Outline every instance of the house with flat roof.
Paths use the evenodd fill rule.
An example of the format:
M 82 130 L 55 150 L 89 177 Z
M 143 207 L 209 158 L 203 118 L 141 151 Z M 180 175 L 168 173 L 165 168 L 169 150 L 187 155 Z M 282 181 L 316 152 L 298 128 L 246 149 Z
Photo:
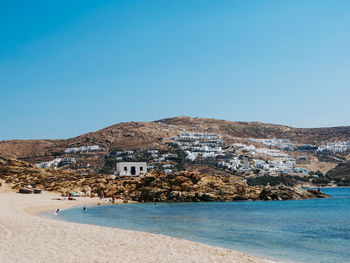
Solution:
M 116 175 L 123 176 L 141 176 L 146 174 L 147 172 L 147 163 L 145 162 L 118 162 L 116 165 Z

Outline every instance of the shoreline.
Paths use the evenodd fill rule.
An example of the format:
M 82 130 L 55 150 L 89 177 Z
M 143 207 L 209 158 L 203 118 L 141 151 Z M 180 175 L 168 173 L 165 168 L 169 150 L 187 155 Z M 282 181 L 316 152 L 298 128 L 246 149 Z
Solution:
M 143 232 L 127 230 L 56 220 L 40 217 L 39 213 L 54 211 L 58 208 L 65 209 L 81 205 L 109 204 L 96 198 L 80 197 L 76 201 L 60 200 L 53 200 L 59 194 L 45 193 L 37 195 L 26 195 L 8 192 L 0 192 L 0 236 L 0 262 L 69 262 L 73 261 L 80 262 L 115 262 L 119 261 L 128 262 L 225 262 L 260 263 L 272 261 L 247 255 L 234 251 L 177 238 Z
M 31 215 L 36 216 L 40 216 L 40 215 L 45 213 L 54 212 L 57 208 L 61 210 L 63 210 L 71 208 L 78 206 L 84 206 L 84 205 L 88 206 L 109 205 L 120 205 L 125 204 L 120 200 L 116 200 L 115 204 L 113 204 L 107 200 L 107 198 L 103 199 L 99 199 L 98 197 L 89 198 L 91 197 L 75 197 L 76 200 L 52 200 L 54 201 L 58 201 L 63 203 L 58 203 L 54 205 L 48 205 L 40 206 L 42 205 L 36 206 L 28 207 L 24 209 L 25 211 Z M 137 202 L 131 201 L 129 201 L 128 204 L 136 203 Z

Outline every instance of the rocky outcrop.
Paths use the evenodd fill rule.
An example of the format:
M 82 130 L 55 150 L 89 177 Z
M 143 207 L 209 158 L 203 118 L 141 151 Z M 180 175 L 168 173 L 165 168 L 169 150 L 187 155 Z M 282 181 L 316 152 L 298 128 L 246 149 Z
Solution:
M 154 172 L 149 174 L 138 182 L 130 193 L 131 199 L 139 201 L 163 201 L 186 202 L 213 201 L 257 200 L 291 200 L 317 198 L 323 198 L 328 196 L 316 190 L 304 190 L 282 186 L 269 187 L 257 186 L 249 186 L 243 182 L 236 182 L 220 176 L 216 176 L 201 174 L 194 172 L 181 172 L 167 175 Z
M 18 192 L 22 194 L 33 194 L 34 192 L 34 190 L 29 188 L 20 188 Z
M 270 187 L 264 187 L 260 193 L 258 199 L 263 200 L 297 200 L 302 199 L 321 198 L 330 197 L 318 190 L 309 189 L 307 190 L 302 190 L 297 188 L 293 188 L 287 187 L 283 185 L 278 185 L 280 186 Z
M 323 198 L 328 196 L 316 190 L 308 190 L 308 191 L 282 186 L 267 187 L 261 186 L 249 186 L 244 182 L 233 181 L 227 178 L 217 175 L 201 174 L 197 172 L 180 172 L 172 174 L 164 174 L 153 171 L 141 178 L 122 178 L 113 176 L 99 175 L 84 175 L 78 174 L 68 171 L 60 171 L 48 169 L 40 169 L 30 164 L 23 161 L 0 159 L 0 179 L 12 185 L 14 189 L 24 188 L 28 187 L 63 193 L 79 192 L 87 195 L 94 194 L 103 194 L 107 197 L 113 196 L 120 197 L 127 197 L 133 200 L 142 202 L 159 201 L 183 202 L 216 201 L 255 200 L 289 200 L 315 198 Z
M 49 169 L 41 169 L 29 163 L 13 159 L 8 159 L 0 158 L 0 179 L 11 185 L 13 189 L 27 188 L 32 189 L 36 188 L 48 191 L 60 192 L 64 193 L 68 192 L 83 191 L 87 189 L 84 185 L 89 186 L 89 183 L 97 185 L 104 180 L 105 176 L 99 175 L 83 175 L 68 171 L 64 171 Z

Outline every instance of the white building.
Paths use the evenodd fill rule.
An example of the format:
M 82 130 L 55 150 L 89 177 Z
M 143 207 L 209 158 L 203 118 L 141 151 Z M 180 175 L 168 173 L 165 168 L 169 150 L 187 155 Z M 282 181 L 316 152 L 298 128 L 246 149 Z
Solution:
M 215 157 L 215 153 L 213 152 L 204 152 L 206 153 L 202 153 L 202 157 L 205 158 L 214 158 Z
M 160 157 L 158 158 L 154 158 L 154 161 L 158 162 L 162 162 L 166 160 L 165 159 L 164 157 Z
M 152 153 L 151 156 L 153 158 L 158 158 L 158 154 L 156 153 Z
M 336 153 L 337 152 L 341 152 L 339 153 L 345 152 L 350 150 L 350 141 L 342 141 L 338 142 L 329 143 L 326 145 L 322 145 L 318 147 L 317 151 L 320 152 L 332 152 Z
M 257 149 L 256 148 L 254 145 L 250 145 L 245 147 L 241 150 L 244 152 L 253 152 Z
M 71 157 L 65 157 L 67 158 L 62 158 L 60 164 L 63 165 L 69 164 L 76 163 L 76 159 Z
M 186 159 L 190 161 L 194 161 L 198 156 L 198 153 L 197 152 L 193 153 L 189 151 L 185 151 L 186 157 Z
M 59 167 L 57 166 L 61 163 L 62 159 L 63 158 L 58 158 L 51 160 L 51 161 L 39 163 L 34 165 L 37 167 L 40 168 L 52 168 Z
M 277 138 L 271 139 L 257 139 L 251 138 L 247 141 L 258 143 L 261 143 L 269 147 L 280 148 L 278 149 L 285 150 L 293 150 L 294 146 L 293 142 L 292 144 L 290 140 L 291 139 L 275 139 Z
M 69 148 L 65 149 L 65 153 L 71 153 L 86 152 L 99 151 L 100 149 L 101 148 L 97 145 L 94 145 L 90 146 L 84 146 L 72 148 Z
M 239 159 L 237 157 L 235 158 L 230 160 L 230 164 L 229 167 L 232 171 L 236 171 L 241 163 Z
M 263 169 L 266 165 L 267 163 L 263 160 L 254 160 L 255 166 L 256 168 Z
M 248 145 L 240 143 L 239 143 L 235 143 L 231 145 L 234 147 L 239 148 L 244 148 Z
M 164 169 L 164 173 L 167 174 L 174 172 L 171 170 L 173 169 Z
M 141 176 L 146 174 L 147 172 L 147 163 L 145 162 L 118 162 L 116 166 L 116 175 L 123 176 Z

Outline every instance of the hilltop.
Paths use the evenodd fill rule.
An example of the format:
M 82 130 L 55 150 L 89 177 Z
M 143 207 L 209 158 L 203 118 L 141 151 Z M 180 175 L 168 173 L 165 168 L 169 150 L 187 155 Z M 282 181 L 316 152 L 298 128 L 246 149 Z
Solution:
M 169 139 L 182 131 L 215 133 L 221 135 L 227 143 L 235 142 L 241 138 L 290 138 L 294 143 L 301 144 L 305 143 L 314 144 L 321 144 L 335 141 L 350 140 L 350 126 L 322 128 L 295 128 L 287 126 L 257 122 L 235 122 L 223 120 L 200 118 L 192 118 L 185 116 L 168 118 L 150 122 L 124 122 L 113 125 L 94 132 L 87 133 L 82 135 L 64 140 L 16 140 L 0 141 L 0 155 L 9 158 L 26 158 L 50 155 L 54 156 L 58 152 L 70 147 L 77 147 L 84 144 L 99 145 L 106 151 L 112 148 L 131 149 L 144 149 L 149 148 L 162 149 L 166 148 L 165 144 Z
M 287 126 L 257 122 L 234 122 L 223 120 L 200 118 L 192 118 L 184 116 L 183 117 L 179 117 L 163 119 L 155 122 L 183 128 L 184 129 L 192 131 L 198 131 L 221 134 L 225 138 L 230 140 L 238 138 L 286 138 L 290 139 L 294 142 L 300 144 L 308 143 L 311 144 L 322 144 L 327 142 L 349 140 L 350 138 L 350 126 L 322 128 L 295 128 Z

